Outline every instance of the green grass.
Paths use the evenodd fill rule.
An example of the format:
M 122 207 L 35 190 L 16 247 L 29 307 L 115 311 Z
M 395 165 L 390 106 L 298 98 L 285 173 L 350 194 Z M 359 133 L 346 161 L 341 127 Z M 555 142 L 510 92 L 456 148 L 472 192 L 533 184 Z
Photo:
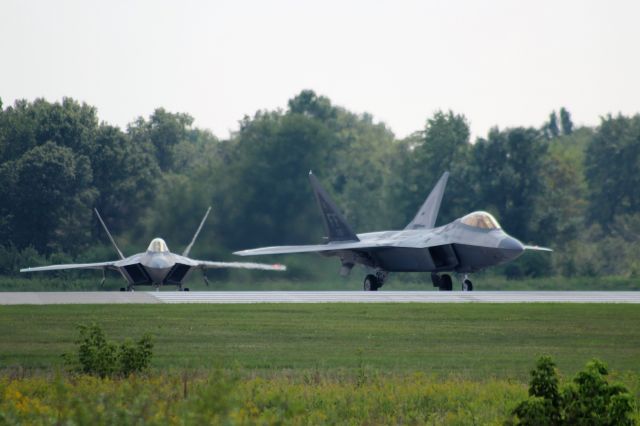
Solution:
M 239 377 L 236 373 L 216 372 L 209 376 L 195 377 L 176 375 L 155 374 L 148 377 L 113 380 L 102 380 L 84 376 L 67 379 L 59 376 L 51 378 L 33 377 L 16 380 L 0 379 L 0 424 L 97 424 L 194 425 L 213 424 L 266 425 L 289 424 L 296 425 L 357 424 L 451 424 L 455 425 L 502 424 L 518 401 L 526 397 L 526 386 L 494 379 L 481 382 L 457 381 L 440 382 L 423 375 L 383 377 L 375 376 L 336 380 L 317 375 L 296 379 L 284 376 L 273 378 Z
M 0 306 L 0 367 L 18 366 L 53 369 L 62 365 L 61 353 L 74 351 L 77 324 L 94 321 L 102 326 L 109 339 L 139 338 L 145 332 L 152 333 L 156 343 L 152 365 L 154 369 L 204 369 L 233 366 L 262 373 L 311 370 L 329 371 L 356 370 L 364 365 L 377 371 L 402 373 L 419 371 L 429 375 L 478 379 L 492 377 L 525 380 L 536 358 L 543 354 L 552 355 L 564 373 L 572 375 L 593 357 L 601 358 L 615 371 L 640 374 L 640 309 L 634 305 L 588 304 L 260 304 L 256 305 L 104 305 Z
M 551 354 L 558 365 L 564 384 L 594 356 L 605 361 L 613 372 L 611 380 L 624 383 L 638 402 L 640 396 L 640 309 L 633 305 L 583 304 L 259 304 L 255 305 L 102 305 L 0 306 L 0 424 L 228 424 L 503 424 L 519 401 L 526 397 L 529 372 L 540 354 Z M 150 331 L 156 342 L 151 374 L 123 379 L 105 379 L 61 374 L 61 353 L 75 352 L 76 324 L 94 321 L 102 326 L 109 340 L 135 339 Z M 640 411 L 634 410 L 634 420 L 640 421 Z

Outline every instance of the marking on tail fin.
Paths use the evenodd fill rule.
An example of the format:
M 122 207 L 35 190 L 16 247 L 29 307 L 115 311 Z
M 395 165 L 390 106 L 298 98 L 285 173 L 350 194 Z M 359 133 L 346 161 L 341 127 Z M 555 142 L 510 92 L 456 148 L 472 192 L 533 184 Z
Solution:
M 449 172 L 444 172 L 414 218 L 404 229 L 430 229 L 434 227 L 440 207 L 449 175 Z
M 355 233 L 341 214 L 338 209 L 312 172 L 310 170 L 309 178 L 317 201 L 323 215 L 323 220 L 329 241 L 360 241 Z
M 101 217 L 97 209 L 95 207 L 94 210 L 99 220 L 107 234 L 112 244 L 116 250 L 120 258 L 121 259 L 125 259 L 124 255 L 122 253 L 115 242 L 115 241 Z

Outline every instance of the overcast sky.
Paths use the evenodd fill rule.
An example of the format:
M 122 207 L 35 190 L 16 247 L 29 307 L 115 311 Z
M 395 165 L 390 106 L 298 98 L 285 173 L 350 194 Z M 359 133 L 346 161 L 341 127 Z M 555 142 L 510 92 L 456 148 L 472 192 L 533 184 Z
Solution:
M 307 87 L 352 111 L 371 113 L 401 137 L 422 128 L 427 117 L 440 108 L 466 114 L 475 136 L 483 136 L 491 126 L 542 125 L 551 110 L 566 106 L 577 124 L 595 125 L 604 113 L 634 114 L 640 111 L 640 1 L 481 1 L 477 0 L 421 1 L 171 1 L 56 1 L 2 0 L 0 7 L 0 95 L 6 108 L 14 99 L 43 97 L 54 102 L 67 95 L 97 107 L 100 119 L 123 127 L 140 115 L 147 116 L 157 107 L 193 115 L 197 127 L 210 129 L 224 139 L 242 117 L 261 109 L 286 108 L 287 100 Z

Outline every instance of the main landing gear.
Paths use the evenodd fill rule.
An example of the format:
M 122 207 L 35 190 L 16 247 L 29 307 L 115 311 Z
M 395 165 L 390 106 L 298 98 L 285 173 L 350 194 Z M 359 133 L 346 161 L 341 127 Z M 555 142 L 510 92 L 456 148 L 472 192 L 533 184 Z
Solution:
M 388 274 L 383 271 L 377 271 L 375 275 L 373 274 L 368 274 L 365 278 L 363 283 L 363 287 L 364 291 L 376 291 L 385 284 L 384 282 Z
M 439 275 L 433 272 L 431 275 L 432 282 L 434 287 L 438 287 L 440 291 L 452 291 L 453 285 L 451 275 L 445 274 Z M 461 291 L 473 291 L 473 284 L 466 274 L 462 282 Z
M 468 277 L 466 274 L 462 282 L 462 291 L 473 291 L 473 285 L 471 281 Z

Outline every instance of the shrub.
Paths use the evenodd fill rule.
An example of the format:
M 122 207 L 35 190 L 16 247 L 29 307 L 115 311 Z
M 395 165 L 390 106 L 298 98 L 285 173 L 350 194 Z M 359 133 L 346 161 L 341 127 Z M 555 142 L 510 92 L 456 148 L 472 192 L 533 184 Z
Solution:
M 636 422 L 630 418 L 634 408 L 632 397 L 624 386 L 615 384 L 609 384 L 606 378 L 608 372 L 606 366 L 601 361 L 593 360 L 588 363 L 583 371 L 579 372 L 571 383 L 563 387 L 562 392 L 559 391 L 556 366 L 550 357 L 541 357 L 537 362 L 535 369 L 531 371 L 531 379 L 528 399 L 518 404 L 511 414 L 516 417 L 511 419 L 506 424 L 527 425 L 572 425 L 576 424 L 593 425 L 632 425 Z
M 77 356 L 63 355 L 66 362 L 74 371 L 97 376 L 102 378 L 116 376 L 127 376 L 133 373 L 141 372 L 147 369 L 151 361 L 153 345 L 151 337 L 146 333 L 135 345 L 131 340 L 126 340 L 119 345 L 107 341 L 104 332 L 96 323 L 88 325 L 79 325 L 80 336 L 76 344 L 78 345 Z

